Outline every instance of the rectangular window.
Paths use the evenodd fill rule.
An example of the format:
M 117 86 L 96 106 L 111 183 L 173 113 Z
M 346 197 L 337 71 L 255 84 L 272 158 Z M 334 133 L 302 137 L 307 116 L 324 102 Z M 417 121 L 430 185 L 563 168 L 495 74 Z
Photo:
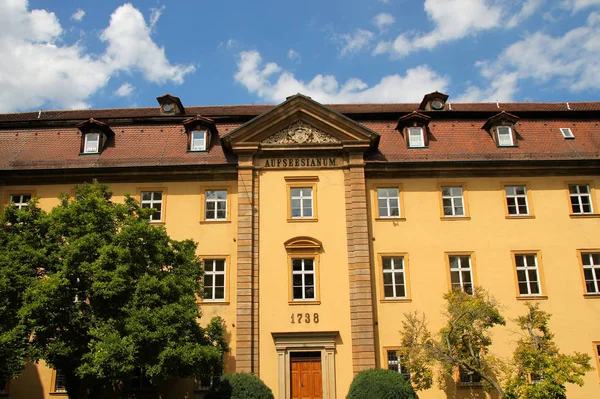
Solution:
M 592 214 L 593 210 L 591 198 L 591 193 L 590 186 L 586 184 L 568 184 L 570 198 L 572 213 L 575 214 Z
M 600 342 L 594 342 L 594 355 L 596 359 L 597 369 L 600 374 Z
M 526 186 L 522 185 L 516 185 L 512 186 L 505 186 L 506 197 L 508 212 L 508 216 L 529 216 L 529 211 L 527 194 L 527 190 Z
M 408 140 L 409 146 L 410 148 L 414 148 L 425 147 L 424 133 L 422 127 L 409 127 L 408 130 Z
M 449 255 L 448 257 L 450 273 L 451 287 L 452 290 L 462 290 L 473 296 L 474 288 L 473 275 L 470 255 Z
M 291 214 L 291 218 L 296 219 L 301 219 L 306 218 L 308 219 L 313 218 L 313 191 L 312 187 L 290 187 Z
M 444 217 L 464 217 L 466 213 L 465 212 L 465 207 L 463 195 L 463 188 L 460 186 L 456 186 L 452 187 L 448 186 L 442 186 L 441 189 L 442 196 L 443 210 Z
M 596 295 L 600 294 L 600 252 L 582 252 L 581 255 L 586 291 L 587 294 L 592 294 Z
M 292 258 L 292 298 L 294 301 L 311 300 L 316 300 L 315 266 L 315 258 Z
M 399 188 L 377 188 L 377 192 L 378 212 L 380 218 L 395 218 L 400 217 L 400 209 Z
M 382 257 L 383 287 L 385 299 L 403 299 L 407 298 L 404 261 L 403 257 L 400 256 L 396 257 Z
M 226 263 L 225 259 L 203 259 L 204 275 L 204 301 L 225 301 L 226 279 Z
M 460 385 L 465 386 L 478 386 L 482 385 L 482 379 L 480 374 L 476 372 L 469 371 L 459 366 L 459 381 Z
M 53 392 L 67 392 L 66 388 L 66 384 L 65 375 L 63 371 L 59 369 L 55 371 L 54 385 L 54 389 Z
M 199 378 L 196 379 L 197 384 L 196 389 L 198 391 L 208 391 L 213 385 L 219 381 L 220 377 L 219 375 L 215 375 L 211 376 L 207 376 Z
M 150 217 L 150 222 L 159 222 L 163 220 L 163 192 L 159 191 L 141 191 L 141 208 L 151 208 L 156 209 Z
M 569 128 L 560 128 L 560 131 L 563 137 L 567 139 L 573 139 L 574 137 L 574 136 L 571 129 Z
M 153 384 L 149 376 L 146 375 L 144 369 L 141 367 L 136 367 L 133 372 L 133 376 L 131 380 L 130 379 L 130 384 L 131 390 L 137 391 L 140 390 L 148 390 L 153 388 Z
M 205 220 L 227 220 L 227 190 L 206 190 L 205 193 Z
M 541 295 L 541 287 L 537 256 L 534 252 L 527 254 L 516 254 L 514 255 L 517 278 L 518 290 L 520 296 L 537 296 Z
M 192 131 L 190 141 L 191 139 L 190 150 L 191 151 L 205 151 L 206 149 L 206 131 Z
M 32 196 L 31 194 L 11 194 L 9 200 L 10 203 L 15 207 L 19 209 L 23 209 L 23 208 L 28 206 L 27 202 L 31 200 Z
M 0 393 L 1 395 L 5 395 L 8 394 L 8 382 L 6 379 L 0 378 Z
M 407 368 L 401 361 L 400 355 L 399 355 L 398 351 L 394 350 L 387 350 L 387 356 L 388 370 L 396 372 L 401 373 L 406 380 L 410 381 L 411 375 Z
M 498 126 L 496 129 L 498 142 L 498 146 L 513 146 L 513 144 L 512 129 L 508 126 Z
M 86 135 L 85 133 L 84 146 L 84 153 L 98 153 L 99 151 L 100 134 L 98 133 L 87 133 Z
M 532 384 L 538 384 L 542 382 L 543 382 L 544 379 L 543 374 L 539 373 L 530 373 L 528 377 L 529 383 Z

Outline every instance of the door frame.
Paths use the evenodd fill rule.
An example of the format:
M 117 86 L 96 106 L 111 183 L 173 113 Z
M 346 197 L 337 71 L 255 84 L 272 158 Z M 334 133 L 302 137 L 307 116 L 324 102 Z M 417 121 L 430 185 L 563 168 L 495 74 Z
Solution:
M 337 331 L 333 332 L 298 332 L 272 333 L 277 353 L 278 361 L 278 399 L 291 399 L 291 371 L 290 352 L 321 352 L 321 363 L 323 399 L 336 399 L 335 376 L 335 339 L 340 334 Z

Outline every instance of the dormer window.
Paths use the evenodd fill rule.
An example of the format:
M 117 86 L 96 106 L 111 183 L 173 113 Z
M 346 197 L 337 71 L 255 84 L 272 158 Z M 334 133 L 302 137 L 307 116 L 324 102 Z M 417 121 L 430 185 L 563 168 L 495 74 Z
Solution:
M 100 154 L 106 146 L 109 138 L 114 136 L 114 132 L 112 130 L 107 124 L 91 118 L 90 119 L 81 123 L 76 126 L 81 132 L 80 154 Z
M 100 145 L 99 147 L 100 141 L 100 133 L 88 133 L 84 135 L 84 153 L 98 153 L 99 151 Z
M 409 127 L 408 130 L 408 146 L 412 148 L 416 148 L 425 147 L 425 144 L 423 128 L 423 127 L 418 126 L 420 127 Z
M 434 111 L 441 111 L 445 109 L 447 100 L 449 96 L 440 92 L 436 91 L 425 95 L 422 101 L 419 106 L 419 110 Z
M 498 146 L 512 146 L 514 145 L 513 140 L 512 131 L 511 127 L 507 126 L 497 126 L 496 129 L 497 140 Z
M 205 151 L 206 149 L 207 135 L 207 131 L 203 130 L 195 130 L 190 133 L 191 135 L 191 140 L 190 151 Z
M 482 127 L 482 129 L 487 131 L 492 137 L 498 148 L 499 147 L 513 147 L 517 146 L 516 133 L 515 126 L 519 119 L 517 116 L 508 113 L 504 111 L 502 111 L 487 120 Z
M 428 137 L 427 130 L 428 124 L 431 118 L 416 111 L 399 118 L 396 129 L 399 130 L 404 137 L 408 148 L 427 148 L 428 144 Z
M 178 97 L 170 95 L 171 94 L 166 94 L 162 96 L 156 98 L 160 106 L 160 113 L 163 115 L 181 115 L 185 114 L 185 109 L 181 101 Z
M 560 131 L 564 138 L 567 139 L 574 139 L 574 134 L 573 134 L 571 129 L 569 128 L 560 128 Z

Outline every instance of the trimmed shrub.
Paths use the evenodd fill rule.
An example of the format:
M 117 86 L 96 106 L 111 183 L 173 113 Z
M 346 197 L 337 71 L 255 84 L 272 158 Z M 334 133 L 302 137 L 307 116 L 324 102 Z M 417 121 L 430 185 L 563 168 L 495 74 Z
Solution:
M 270 388 L 259 378 L 252 374 L 225 374 L 206 394 L 204 399 L 274 399 L 274 396 Z
M 389 370 L 377 369 L 369 369 L 361 372 L 356 375 L 352 382 L 346 399 L 417 399 L 417 396 L 409 382 L 405 380 L 400 373 Z

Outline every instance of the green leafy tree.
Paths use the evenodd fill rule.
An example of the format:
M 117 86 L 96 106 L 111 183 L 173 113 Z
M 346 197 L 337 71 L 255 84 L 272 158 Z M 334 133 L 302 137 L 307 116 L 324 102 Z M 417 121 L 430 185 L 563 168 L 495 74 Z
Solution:
M 124 204 L 113 203 L 107 186 L 96 183 L 77 188 L 74 199 L 62 194 L 59 206 L 46 213 L 32 203 L 29 208 L 30 222 L 4 224 L 2 234 L 13 235 L 7 242 L 28 241 L 31 254 L 21 254 L 16 250 L 9 253 L 6 263 L 15 267 L 25 255 L 31 259 L 24 264 L 22 305 L 18 311 L 19 324 L 13 329 L 26 331 L 29 337 L 27 354 L 34 360 L 42 359 L 50 366 L 63 371 L 69 398 L 89 398 L 101 396 L 103 389 L 117 386 L 140 372 L 155 383 L 170 377 L 194 377 L 209 374 L 221 368 L 223 353 L 227 351 L 222 320 L 215 320 L 206 328 L 200 328 L 197 295 L 201 294 L 201 264 L 195 253 L 196 245 L 192 240 L 177 241 L 170 239 L 163 227 L 151 226 L 148 220 L 151 210 L 141 209 L 134 199 L 127 195 Z M 26 218 L 24 212 L 17 212 L 16 217 Z M 22 362 L 17 351 L 17 363 Z M 11 217 L 11 210 L 3 217 Z
M 401 363 L 406 366 L 411 375 L 410 380 L 415 390 L 419 391 L 429 389 L 433 383 L 433 373 L 432 368 L 435 362 L 431 350 L 433 344 L 431 334 L 428 330 L 426 316 L 415 311 L 415 312 L 404 314 L 405 318 L 402 323 L 401 338 L 401 345 L 402 349 L 399 351 Z
M 586 372 L 591 370 L 589 355 L 576 352 L 571 355 L 561 354 L 554 341 L 548 325 L 550 314 L 539 309 L 539 304 L 525 303 L 529 311 L 526 315 L 518 317 L 516 321 L 523 333 L 522 337 L 518 342 L 513 357 L 513 370 L 506 380 L 505 389 L 507 399 L 566 399 L 566 383 L 576 384 L 580 386 L 584 384 L 583 377 Z
M 48 229 L 48 223 L 44 218 L 40 218 L 40 211 L 33 201 L 30 206 L 21 209 L 11 206 L 6 206 L 0 216 L 0 363 L 0 380 L 5 380 L 19 375 L 25 366 L 27 355 L 27 345 L 29 337 L 27 330 L 19 321 L 19 311 L 23 304 L 25 290 L 41 275 L 38 264 L 43 264 L 46 257 L 42 242 L 44 236 Z
M 482 288 L 477 288 L 472 296 L 460 290 L 451 291 L 444 295 L 446 302 L 446 316 L 447 320 L 444 327 L 439 331 L 438 338 L 431 347 L 432 356 L 440 363 L 442 372 L 447 377 L 453 379 L 457 367 L 469 373 L 478 373 L 481 377 L 484 388 L 495 391 L 502 397 L 504 393 L 497 377 L 501 370 L 502 362 L 490 353 L 489 349 L 492 343 L 491 330 L 497 326 L 502 326 L 506 324 L 504 317 L 500 314 L 498 303 Z
M 368 369 L 360 372 L 355 376 L 350 386 L 346 399 L 418 399 L 411 384 L 398 373 L 390 370 L 376 369 Z

